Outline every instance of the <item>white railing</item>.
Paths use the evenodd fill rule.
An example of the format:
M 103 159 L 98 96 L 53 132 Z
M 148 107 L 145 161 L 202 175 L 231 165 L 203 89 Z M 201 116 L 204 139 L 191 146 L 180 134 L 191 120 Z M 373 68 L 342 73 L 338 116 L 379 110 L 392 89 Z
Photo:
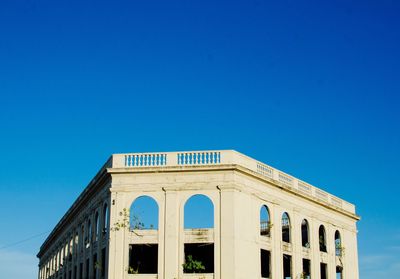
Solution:
M 322 190 L 272 167 L 233 150 L 215 150 L 211 151 L 196 151 L 174 152 L 146 153 L 114 154 L 107 166 L 114 168 L 132 168 L 155 167 L 175 167 L 198 166 L 231 165 L 238 165 L 246 168 L 266 178 L 271 179 L 285 187 L 291 190 L 297 190 L 302 194 L 344 210 L 355 213 L 355 209 L 354 205 L 347 202 Z

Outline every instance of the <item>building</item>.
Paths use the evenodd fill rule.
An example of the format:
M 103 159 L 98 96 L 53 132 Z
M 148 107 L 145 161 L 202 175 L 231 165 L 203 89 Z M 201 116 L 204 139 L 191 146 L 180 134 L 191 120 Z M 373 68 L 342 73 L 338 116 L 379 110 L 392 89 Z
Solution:
M 111 156 L 56 226 L 42 245 L 38 254 L 39 262 L 39 279 L 55 278 L 72 279 L 121 279 L 128 278 L 189 279 L 202 278 L 206 279 L 301 278 L 340 278 L 359 279 L 356 223 L 359 219 L 355 212 L 355 206 L 318 188 L 235 151 L 216 151 L 116 154 Z M 188 211 L 189 206 L 201 199 L 206 200 L 205 209 Z M 208 214 L 211 221 L 208 225 L 202 225 L 204 215 Z M 186 226 L 187 222 L 195 223 L 190 227 Z

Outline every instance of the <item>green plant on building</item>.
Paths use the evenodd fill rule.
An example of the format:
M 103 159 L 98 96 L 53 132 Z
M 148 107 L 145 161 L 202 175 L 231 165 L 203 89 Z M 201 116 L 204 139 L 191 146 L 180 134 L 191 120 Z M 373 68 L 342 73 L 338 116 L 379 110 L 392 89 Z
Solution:
M 184 272 L 187 273 L 200 273 L 205 270 L 205 267 L 202 262 L 194 259 L 192 255 L 187 255 L 186 259 L 184 264 L 182 264 Z

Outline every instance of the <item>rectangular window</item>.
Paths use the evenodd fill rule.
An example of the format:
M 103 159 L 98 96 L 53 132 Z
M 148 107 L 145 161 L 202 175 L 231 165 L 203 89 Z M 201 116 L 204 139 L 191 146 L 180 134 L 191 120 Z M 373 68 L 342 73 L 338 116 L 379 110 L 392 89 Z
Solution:
M 327 264 L 323 263 L 321 263 L 320 266 L 321 279 L 325 279 L 329 278 L 327 276 Z
M 264 278 L 270 278 L 270 251 L 269 251 L 262 249 L 261 250 L 261 277 Z
M 303 271 L 302 275 L 303 275 L 302 279 L 310 279 L 310 268 L 311 264 L 309 259 L 304 259 L 302 260 L 303 264 Z
M 185 261 L 183 266 L 184 273 L 214 273 L 214 243 L 189 243 L 184 245 L 184 249 Z
M 97 279 L 97 270 L 99 266 L 98 265 L 97 258 L 97 254 L 94 254 L 92 263 L 93 277 L 95 279 Z
M 106 260 L 106 248 L 103 248 L 101 251 L 101 278 L 104 278 L 105 276 Z
M 283 267 L 284 279 L 290 279 L 292 278 L 291 261 L 291 256 L 289 255 L 283 254 Z
M 84 279 L 82 278 L 83 276 L 83 263 L 80 263 L 79 268 L 79 279 Z
M 130 244 L 129 247 L 129 261 L 128 274 L 158 274 L 158 244 Z
M 89 270 L 90 265 L 89 267 L 90 261 L 88 258 L 86 261 L 86 273 L 85 278 L 88 279 L 89 277 L 89 272 L 90 268 Z

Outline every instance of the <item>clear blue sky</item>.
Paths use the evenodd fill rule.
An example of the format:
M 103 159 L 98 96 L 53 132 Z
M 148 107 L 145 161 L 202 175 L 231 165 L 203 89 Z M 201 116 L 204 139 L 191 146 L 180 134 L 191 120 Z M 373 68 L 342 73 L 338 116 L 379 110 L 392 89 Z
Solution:
M 89 1 L 1 0 L 0 5 L 0 182 L 1 211 L 0 247 L 49 230 L 55 225 L 111 153 L 128 152 L 210 149 L 235 149 L 285 171 L 356 204 L 362 220 L 359 224 L 359 250 L 361 278 L 396 278 L 400 272 L 400 211 L 397 207 L 400 193 L 399 164 L 400 152 L 400 2 L 384 0 L 368 1 L 280 1 L 258 0 L 234 1 Z M 0 250 L 0 273 L 4 278 L 23 279 L 36 279 L 36 254 L 44 236 Z

